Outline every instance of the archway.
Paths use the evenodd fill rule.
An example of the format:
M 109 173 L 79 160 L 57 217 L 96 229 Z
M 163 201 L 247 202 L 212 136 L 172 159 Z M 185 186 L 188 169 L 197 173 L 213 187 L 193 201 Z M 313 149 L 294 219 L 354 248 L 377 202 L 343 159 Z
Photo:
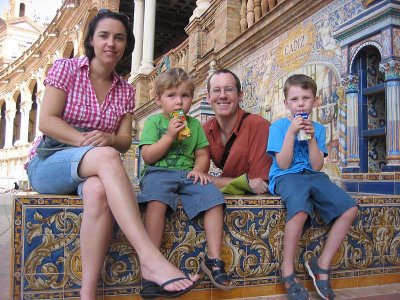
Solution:
M 15 93 L 14 98 L 16 102 L 16 109 L 13 126 L 13 135 L 12 144 L 14 147 L 15 142 L 19 141 L 20 139 L 21 118 L 21 93 L 18 92 L 18 94 L 16 94 Z
M 6 114 L 5 116 L 6 108 L 6 103 L 4 100 L 1 106 L 1 111 L 0 128 L 0 147 L 1 149 L 4 148 L 5 143 L 6 129 Z
M 358 50 L 352 59 L 351 68 L 351 73 L 357 75 L 359 84 L 358 89 L 358 127 L 359 137 L 358 141 L 360 164 L 360 171 L 370 173 L 381 172 L 386 162 L 386 119 L 385 80 L 383 73 L 379 71 L 379 65 L 381 61 L 381 52 L 380 45 L 368 43 L 360 46 Z
M 30 109 L 29 116 L 28 135 L 28 142 L 32 142 L 34 139 L 36 135 L 36 131 L 37 113 L 37 100 L 36 96 L 37 90 L 37 85 L 36 81 L 34 81 L 30 84 L 33 85 L 32 94 L 32 99 L 31 97 L 32 102 L 31 111 Z

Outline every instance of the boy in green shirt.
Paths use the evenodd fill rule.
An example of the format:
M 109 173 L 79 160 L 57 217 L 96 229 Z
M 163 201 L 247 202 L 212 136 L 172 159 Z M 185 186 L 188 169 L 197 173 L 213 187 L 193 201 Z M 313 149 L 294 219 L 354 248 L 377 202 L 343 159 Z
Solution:
M 145 122 L 139 144 L 145 165 L 144 174 L 140 184 L 141 192 L 138 197 L 138 203 L 147 202 L 145 225 L 149 235 L 156 247 L 160 248 L 165 224 L 165 217 L 168 207 L 175 211 L 177 207 L 179 194 L 183 208 L 190 219 L 204 212 L 204 224 L 208 251 L 201 263 L 202 268 L 216 287 L 223 289 L 228 289 L 232 287 L 230 279 L 225 272 L 224 265 L 220 257 L 223 234 L 223 211 L 225 200 L 223 196 L 216 186 L 210 182 L 207 176 L 210 160 L 207 149 L 208 143 L 205 133 L 199 121 L 191 116 L 175 117 L 170 116 L 182 111 L 186 115 L 190 109 L 194 93 L 194 85 L 187 74 L 181 68 L 173 68 L 161 74 L 157 77 L 155 85 L 156 93 L 156 103 L 161 106 L 162 113 L 150 116 Z M 183 131 L 186 135 L 182 136 Z

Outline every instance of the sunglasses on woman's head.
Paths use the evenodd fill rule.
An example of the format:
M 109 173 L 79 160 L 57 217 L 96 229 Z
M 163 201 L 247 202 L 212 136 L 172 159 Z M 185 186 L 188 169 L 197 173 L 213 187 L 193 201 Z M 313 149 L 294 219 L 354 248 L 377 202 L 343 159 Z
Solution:
M 107 13 L 111 13 L 123 16 L 128 22 L 128 24 L 130 20 L 128 16 L 125 14 L 117 12 L 107 9 L 102 8 L 102 9 L 99 10 L 97 14 L 98 15 Z

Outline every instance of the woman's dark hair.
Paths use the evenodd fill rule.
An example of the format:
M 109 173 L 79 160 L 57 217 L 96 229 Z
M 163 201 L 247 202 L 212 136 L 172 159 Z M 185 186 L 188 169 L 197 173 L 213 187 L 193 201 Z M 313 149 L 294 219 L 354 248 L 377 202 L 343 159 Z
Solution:
M 85 54 L 91 61 L 95 56 L 94 48 L 91 44 L 91 40 L 93 37 L 98 24 L 100 20 L 108 18 L 114 19 L 120 21 L 124 26 L 126 33 L 127 42 L 125 50 L 122 59 L 130 55 L 133 51 L 135 42 L 133 32 L 129 24 L 129 16 L 106 9 L 100 9 L 97 15 L 93 18 L 89 24 L 87 33 L 84 42 Z

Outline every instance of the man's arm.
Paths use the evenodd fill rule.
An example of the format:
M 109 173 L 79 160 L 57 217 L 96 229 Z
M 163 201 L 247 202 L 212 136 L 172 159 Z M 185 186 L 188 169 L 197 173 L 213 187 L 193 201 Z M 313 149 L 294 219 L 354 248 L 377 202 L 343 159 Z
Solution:
M 217 186 L 217 188 L 221 189 L 228 185 L 234 178 L 226 177 L 222 177 L 208 176 L 209 180 Z

